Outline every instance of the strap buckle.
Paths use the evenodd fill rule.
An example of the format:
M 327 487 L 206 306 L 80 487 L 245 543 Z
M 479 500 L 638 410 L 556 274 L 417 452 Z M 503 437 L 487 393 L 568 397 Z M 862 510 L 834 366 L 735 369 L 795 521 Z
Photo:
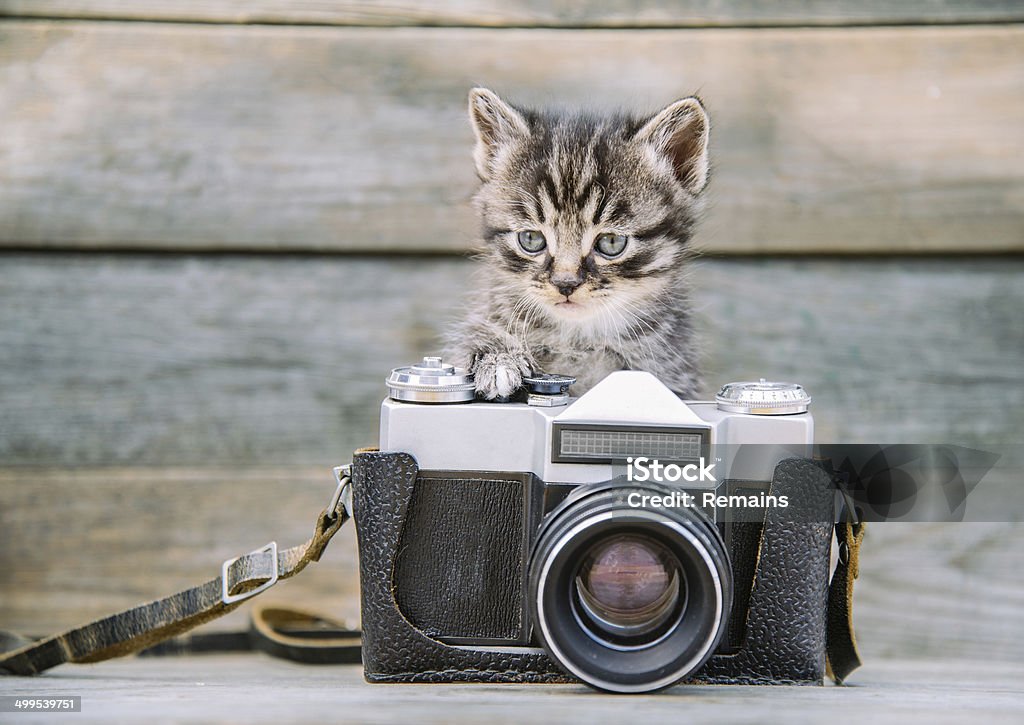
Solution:
M 221 600 L 225 604 L 230 604 L 248 599 L 264 591 L 274 585 L 279 579 L 278 549 L 276 541 L 271 541 L 266 545 L 247 554 L 223 561 L 221 572 L 222 592 Z M 271 559 L 271 576 L 263 583 L 251 590 L 234 595 L 230 594 L 229 577 L 229 570 L 234 564 L 243 559 L 268 552 Z
M 351 464 L 346 464 L 332 468 L 337 487 L 330 501 L 326 510 L 329 517 L 333 520 L 336 514 L 339 503 L 343 505 L 345 511 L 348 517 L 352 518 Z

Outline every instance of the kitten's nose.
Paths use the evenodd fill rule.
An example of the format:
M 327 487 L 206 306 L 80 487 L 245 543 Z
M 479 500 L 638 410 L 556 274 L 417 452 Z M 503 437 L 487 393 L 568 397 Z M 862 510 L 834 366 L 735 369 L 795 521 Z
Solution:
M 556 287 L 562 296 L 568 297 L 572 295 L 574 291 L 582 285 L 583 281 L 582 275 L 553 275 L 551 279 L 552 285 Z

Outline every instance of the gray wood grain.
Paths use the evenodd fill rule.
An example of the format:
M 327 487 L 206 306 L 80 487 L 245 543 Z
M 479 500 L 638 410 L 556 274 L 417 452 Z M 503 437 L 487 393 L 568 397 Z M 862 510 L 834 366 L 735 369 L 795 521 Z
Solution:
M 755 0 L 686 0 L 678 3 L 665 0 L 542 2 L 535 0 L 456 0 L 422 0 L 416 3 L 370 2 L 355 0 L 175 0 L 0 0 L 0 16 L 16 17 L 122 19 L 188 22 L 321 24 L 387 26 L 422 25 L 588 27 L 691 27 L 886 24 L 996 22 L 1020 22 L 1024 17 L 1021 5 L 1013 0 L 903 0 L 898 3 L 876 0 L 851 3 L 838 0 L 784 0 L 768 3 Z
M 941 725 L 974 722 L 1017 725 L 1024 702 L 1020 687 L 1024 666 L 985 662 L 889 660 L 871 663 L 852 678 L 853 688 L 817 687 L 683 686 L 652 695 L 620 696 L 601 694 L 577 685 L 429 685 L 367 684 L 357 666 L 309 667 L 253 655 L 178 658 L 148 658 L 60 668 L 42 677 L 0 679 L 0 692 L 26 696 L 81 695 L 83 712 L 68 716 L 68 721 L 103 723 L 157 719 L 177 722 L 272 723 L 299 721 L 379 723 L 555 723 L 587 723 L 617 725 L 635 720 L 640 712 L 645 723 L 679 723 L 681 711 L 695 722 L 757 725 L 770 719 L 797 725 L 819 725 L 823 722 L 922 723 Z M 12 722 L 54 722 L 54 715 L 18 714 Z
M 359 446 L 375 443 L 378 410 L 388 370 L 440 349 L 441 330 L 460 314 L 462 295 L 469 289 L 474 263 L 463 259 L 54 254 L 6 254 L 0 260 L 0 460 L 9 465 L 329 465 Z M 981 448 L 1014 444 L 1024 425 L 1024 285 L 1024 258 L 969 260 L 700 260 L 693 276 L 708 393 L 727 381 L 763 377 L 801 381 L 813 395 L 818 440 L 848 442 L 954 442 Z
M 546 102 L 653 109 L 696 90 L 706 98 L 713 122 L 713 171 L 708 219 L 697 242 L 716 253 L 781 252 L 1006 251 L 1024 249 L 1024 98 L 1024 26 L 827 29 L 603 30 L 256 27 L 169 24 L 3 21 L 0 29 L 0 246 L 26 247 L 255 250 L 461 251 L 475 244 L 475 222 L 466 203 L 474 185 L 465 99 L 469 87 L 483 83 L 525 103 Z
M 318 513 L 326 506 L 334 488 L 330 467 L 236 467 L 0 469 L 0 629 L 36 635 L 56 632 L 219 577 L 221 563 L 275 540 L 282 548 L 301 544 L 312 534 Z M 351 525 L 334 537 L 328 555 L 293 580 L 282 582 L 262 598 L 327 613 L 358 626 L 358 577 L 354 529 Z M 238 610 L 206 627 L 215 631 L 247 629 L 248 611 Z
M 6 254 L 0 265 L 0 567 L 0 627 L 43 634 L 217 575 L 220 561 L 276 539 L 283 544 L 305 540 L 312 518 L 330 494 L 329 466 L 347 459 L 354 447 L 373 442 L 386 370 L 435 349 L 439 328 L 456 312 L 473 267 L 467 260 L 142 255 Z M 1024 429 L 1024 285 L 1024 259 L 983 260 L 703 260 L 693 276 L 710 390 L 727 380 L 772 377 L 800 381 L 812 392 L 818 440 L 853 442 L 945 442 L 998 451 L 1022 470 L 1020 431 Z M 870 528 L 857 597 L 858 636 L 868 657 L 949 658 L 1021 661 L 1023 587 L 1012 573 L 1024 566 L 1021 488 L 1011 466 L 985 480 L 997 496 L 989 524 L 884 524 Z M 352 618 L 357 614 L 354 541 L 345 531 L 320 564 L 267 597 Z M 244 614 L 236 614 L 213 628 L 242 627 Z

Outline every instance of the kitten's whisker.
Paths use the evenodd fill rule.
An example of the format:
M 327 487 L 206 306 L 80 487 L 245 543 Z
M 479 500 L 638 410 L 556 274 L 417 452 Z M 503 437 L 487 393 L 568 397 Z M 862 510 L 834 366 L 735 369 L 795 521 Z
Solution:
M 612 315 L 616 310 L 605 300 L 600 300 L 601 304 L 600 308 L 602 312 L 607 314 L 608 320 L 611 330 L 605 332 L 606 336 L 610 337 L 618 334 L 617 326 L 614 323 Z
M 527 298 L 527 308 L 522 323 L 522 333 L 519 339 L 526 345 L 529 332 L 532 327 L 534 318 L 540 310 L 538 302 L 532 298 Z
M 641 330 L 636 329 L 630 324 L 629 329 L 630 334 L 641 350 L 641 354 L 645 354 L 649 361 L 653 361 L 655 357 L 654 351 L 652 343 L 647 334 L 641 334 Z M 636 322 L 646 324 L 652 335 L 652 336 L 657 334 L 653 327 L 640 317 L 638 313 L 630 304 L 626 299 L 621 301 L 628 306 L 624 312 L 629 314 Z
M 614 321 L 612 317 L 610 305 L 603 301 L 599 308 L 602 322 L 607 321 L 604 331 L 605 336 L 610 336 L 616 332 Z
M 524 311 L 526 303 L 528 302 L 527 296 L 523 293 L 517 300 L 513 307 L 506 325 L 505 330 L 506 334 L 513 336 L 512 327 L 515 322 L 518 315 Z
M 657 334 L 650 318 L 646 317 L 642 310 L 639 307 L 627 300 L 624 299 L 620 301 L 625 307 L 627 312 L 639 323 L 646 325 L 647 329 L 653 334 Z
M 652 314 L 646 312 L 636 303 L 623 299 L 623 303 L 636 320 L 646 326 L 650 333 L 656 335 L 657 331 L 655 325 L 659 321 Z
M 512 310 L 509 314 L 509 317 L 505 323 L 505 334 L 510 336 L 513 335 L 512 328 L 514 326 L 519 315 L 519 311 L 522 306 L 522 298 L 520 297 L 512 306 Z
M 622 311 L 612 308 L 617 315 L 623 320 L 625 330 L 629 336 L 635 343 L 641 355 L 644 353 L 644 345 L 638 333 L 630 322 L 626 320 L 622 312 Z
M 653 356 L 648 342 L 641 336 L 639 332 L 631 323 L 626 320 L 622 310 L 614 310 L 623 320 L 625 328 L 630 338 L 635 344 L 637 349 L 636 351 L 641 361 L 645 358 L 649 361 Z
M 533 319 L 538 309 L 538 302 L 527 293 L 523 297 L 522 319 L 516 329 L 516 337 L 523 345 L 528 347 L 527 343 Z
M 601 315 L 602 322 L 607 319 L 610 324 L 611 325 L 605 325 L 605 336 L 611 336 L 619 332 L 612 317 L 614 311 L 610 304 L 605 300 L 601 300 L 601 304 L 599 308 Z M 610 331 L 608 328 L 610 326 Z

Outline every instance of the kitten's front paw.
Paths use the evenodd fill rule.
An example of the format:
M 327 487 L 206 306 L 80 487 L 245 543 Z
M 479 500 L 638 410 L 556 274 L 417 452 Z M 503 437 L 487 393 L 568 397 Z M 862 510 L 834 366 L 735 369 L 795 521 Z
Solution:
M 477 354 L 473 369 L 477 394 L 488 400 L 493 400 L 497 398 L 507 398 L 517 391 L 522 385 L 522 376 L 530 374 L 531 368 L 528 360 L 523 357 L 506 352 Z

